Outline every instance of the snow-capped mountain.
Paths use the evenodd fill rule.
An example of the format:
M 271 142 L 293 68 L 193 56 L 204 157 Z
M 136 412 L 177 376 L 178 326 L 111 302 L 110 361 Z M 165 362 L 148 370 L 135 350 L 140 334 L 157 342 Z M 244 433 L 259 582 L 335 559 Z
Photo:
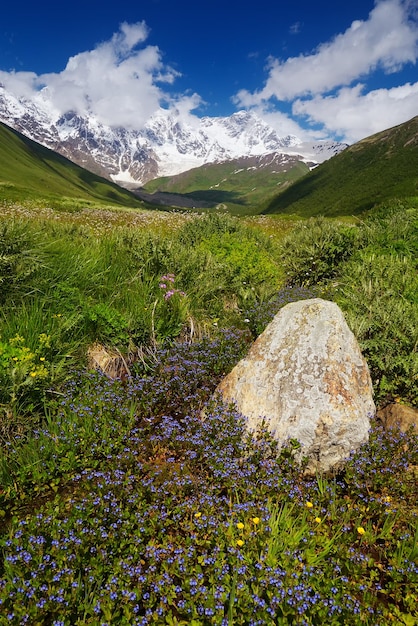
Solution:
M 346 144 L 327 142 L 312 144 L 303 143 L 295 136 L 280 137 L 274 129 L 252 112 L 240 111 L 229 117 L 204 117 L 200 119 L 192 117 L 186 122 L 177 115 L 162 109 L 152 116 L 141 130 L 135 130 L 105 126 L 92 116 L 82 117 L 73 112 L 68 112 L 63 115 L 52 109 L 46 97 L 40 91 L 36 101 L 17 97 L 10 93 L 0 84 L 0 121 L 35 141 L 61 154 L 81 166 L 124 186 L 139 186 L 158 176 L 171 176 L 205 164 L 275 153 L 290 155 L 310 164 L 320 163 L 344 149 Z

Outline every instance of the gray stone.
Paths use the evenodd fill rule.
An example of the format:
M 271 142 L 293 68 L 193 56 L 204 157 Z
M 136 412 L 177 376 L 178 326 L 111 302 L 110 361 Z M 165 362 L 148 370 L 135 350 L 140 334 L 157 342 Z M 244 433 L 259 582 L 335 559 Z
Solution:
M 247 429 L 255 432 L 264 419 L 273 436 L 281 445 L 289 439 L 297 439 L 302 446 L 296 454 L 298 459 L 308 458 L 306 472 L 327 471 L 342 465 L 351 452 L 367 441 L 370 427 L 370 419 L 375 413 L 369 369 L 353 334 L 349 328 L 341 311 L 335 303 L 317 298 L 289 304 L 280 311 L 252 346 L 248 354 L 223 380 L 217 389 L 226 403 L 235 403 L 237 409 L 246 419 Z

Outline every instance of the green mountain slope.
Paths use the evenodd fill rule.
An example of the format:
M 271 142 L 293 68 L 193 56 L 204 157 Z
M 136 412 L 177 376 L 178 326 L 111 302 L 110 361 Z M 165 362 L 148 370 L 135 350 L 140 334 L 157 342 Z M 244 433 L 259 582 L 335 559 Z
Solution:
M 282 157 L 272 154 L 255 157 L 249 157 L 213 164 L 207 164 L 198 168 L 194 168 L 176 176 L 160 178 L 148 182 L 144 187 L 145 191 L 154 195 L 155 201 L 163 202 L 165 196 L 182 206 L 192 206 L 196 208 L 219 208 L 238 215 L 254 214 L 259 212 L 257 208 L 262 202 L 276 194 L 278 189 L 286 186 L 309 171 L 309 166 L 295 157 L 287 156 L 282 161 Z M 141 190 L 136 191 L 141 197 Z M 177 198 L 173 198 L 173 194 L 177 194 Z
M 130 192 L 98 176 L 87 171 L 60 155 L 44 147 L 5 125 L 0 122 L 0 202 L 5 200 L 14 202 L 31 201 L 41 201 L 62 203 L 64 198 L 104 204 L 136 208 L 144 208 L 144 204 Z
M 260 212 L 266 214 L 296 214 L 306 217 L 318 215 L 333 216 L 358 214 L 368 210 L 377 204 L 392 198 L 414 197 L 418 195 L 418 116 L 405 123 L 369 137 L 355 144 L 317 167 L 274 198 L 266 202 Z

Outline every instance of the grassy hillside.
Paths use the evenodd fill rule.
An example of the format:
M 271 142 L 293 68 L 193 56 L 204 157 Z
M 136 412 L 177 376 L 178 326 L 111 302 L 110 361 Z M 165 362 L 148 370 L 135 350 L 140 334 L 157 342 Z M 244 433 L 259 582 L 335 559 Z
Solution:
M 116 205 L 127 207 L 144 207 L 143 203 L 131 193 L 112 183 L 78 166 L 67 159 L 31 140 L 3 124 L 0 124 L 0 201 L 20 202 L 25 201 L 43 201 L 55 206 L 62 206 L 69 202 L 73 204 L 77 201 L 88 202 L 97 204 Z
M 288 165 L 283 166 L 275 162 L 269 163 L 265 157 L 239 159 L 222 163 L 205 165 L 172 177 L 159 178 L 149 182 L 145 186 L 146 191 L 151 193 L 160 192 L 171 194 L 181 194 L 187 199 L 189 207 L 191 199 L 198 209 L 210 207 L 225 210 L 237 215 L 249 215 L 259 213 L 257 207 L 275 194 L 278 189 L 285 187 L 308 172 L 310 167 L 294 158 Z M 156 198 L 161 194 L 156 193 Z
M 322 164 L 271 200 L 267 201 L 262 208 L 261 213 L 268 214 L 297 214 L 304 217 L 319 215 L 332 216 L 354 215 L 369 210 L 374 206 L 391 198 L 414 197 L 418 195 L 418 116 L 405 123 L 364 139 Z

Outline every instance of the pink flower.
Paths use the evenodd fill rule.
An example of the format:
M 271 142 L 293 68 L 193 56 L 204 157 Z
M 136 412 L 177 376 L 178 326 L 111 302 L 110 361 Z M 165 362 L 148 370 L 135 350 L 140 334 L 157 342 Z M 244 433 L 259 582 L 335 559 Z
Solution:
M 166 281 L 173 283 L 175 282 L 175 278 L 174 274 L 170 274 L 172 273 L 165 275 L 161 277 L 161 280 Z

